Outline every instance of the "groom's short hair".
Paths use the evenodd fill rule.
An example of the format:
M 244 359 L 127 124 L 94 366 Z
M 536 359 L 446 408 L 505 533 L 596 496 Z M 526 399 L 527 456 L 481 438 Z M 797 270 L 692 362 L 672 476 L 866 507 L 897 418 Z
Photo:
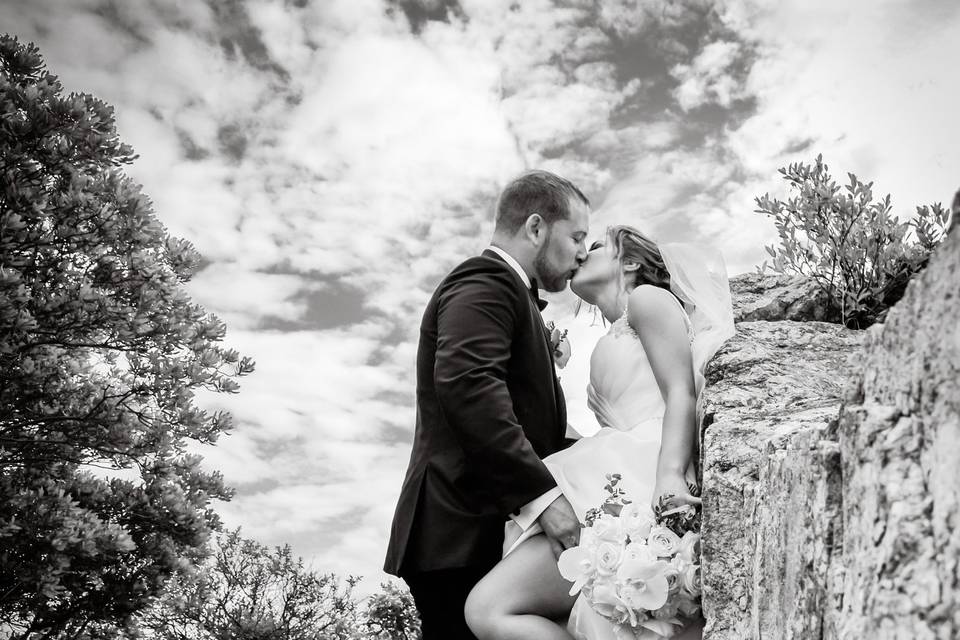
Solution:
M 517 233 L 531 214 L 538 213 L 549 225 L 560 219 L 570 218 L 570 200 L 577 199 L 589 207 L 589 201 L 579 189 L 569 181 L 552 173 L 541 170 L 533 170 L 516 177 L 504 188 L 497 202 L 495 222 L 495 230 L 512 235 Z

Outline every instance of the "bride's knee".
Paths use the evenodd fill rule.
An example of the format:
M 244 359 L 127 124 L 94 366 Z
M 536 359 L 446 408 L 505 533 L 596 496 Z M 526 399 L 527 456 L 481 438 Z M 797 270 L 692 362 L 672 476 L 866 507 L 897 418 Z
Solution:
M 503 604 L 496 596 L 498 591 L 492 588 L 487 582 L 481 581 L 469 594 L 465 604 L 464 613 L 467 624 L 475 636 L 480 640 L 495 640 L 498 636 L 497 629 L 506 613 L 502 606 Z

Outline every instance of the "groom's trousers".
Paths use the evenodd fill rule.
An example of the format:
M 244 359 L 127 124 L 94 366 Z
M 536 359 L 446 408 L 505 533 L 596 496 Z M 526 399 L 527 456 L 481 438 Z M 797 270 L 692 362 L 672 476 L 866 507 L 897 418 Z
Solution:
M 489 570 L 489 567 L 481 568 L 469 567 L 420 572 L 403 576 L 404 581 L 408 584 L 420 615 L 422 636 L 423 640 L 477 640 L 466 625 L 464 614 L 464 605 L 470 591 Z

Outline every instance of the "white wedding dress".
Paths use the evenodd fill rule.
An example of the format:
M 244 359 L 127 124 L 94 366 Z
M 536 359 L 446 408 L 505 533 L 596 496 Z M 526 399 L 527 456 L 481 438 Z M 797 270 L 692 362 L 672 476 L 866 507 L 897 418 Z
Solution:
M 595 435 L 580 439 L 571 446 L 544 459 L 545 463 L 582 523 L 587 511 L 602 504 L 607 495 L 604 489 L 607 474 L 621 473 L 620 486 L 631 500 L 640 504 L 650 504 L 653 498 L 665 405 L 642 344 L 624 313 L 598 342 L 591 356 L 588 402 L 602 428 Z M 578 640 L 622 640 L 616 635 L 613 625 L 593 611 L 582 595 L 577 600 L 570 615 L 568 629 Z M 701 624 L 695 621 L 675 634 L 674 639 L 692 640 L 701 638 Z M 507 554 L 526 539 L 542 531 L 536 524 L 508 545 Z M 693 332 L 689 317 L 683 311 L 688 337 L 692 342 Z M 703 377 L 696 371 L 698 397 L 703 384 Z

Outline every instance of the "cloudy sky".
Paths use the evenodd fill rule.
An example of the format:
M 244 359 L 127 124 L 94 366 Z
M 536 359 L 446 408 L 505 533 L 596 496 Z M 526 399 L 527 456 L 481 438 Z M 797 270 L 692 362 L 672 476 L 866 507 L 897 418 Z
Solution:
M 960 4 L 951 0 L 14 0 L 0 0 L 0 28 L 37 44 L 68 90 L 92 92 L 115 106 L 120 134 L 141 156 L 128 170 L 142 184 L 171 233 L 192 240 L 211 263 L 189 286 L 196 299 L 229 323 L 228 343 L 258 361 L 238 396 L 213 401 L 233 411 L 237 429 L 204 455 L 238 489 L 237 498 L 219 508 L 226 522 L 269 544 L 288 542 L 319 569 L 366 575 L 375 586 L 412 435 L 415 342 L 420 314 L 434 286 L 456 262 L 483 249 L 491 232 L 492 204 L 504 181 L 527 167 L 552 169 L 579 183 L 595 205 L 591 228 L 596 236 L 611 222 L 632 223 L 659 239 L 708 241 L 723 250 L 731 275 L 753 269 L 774 236 L 772 225 L 752 210 L 755 195 L 783 192 L 777 168 L 823 154 L 838 178 L 851 171 L 892 196 L 896 212 L 906 216 L 919 204 L 949 200 L 960 183 L 960 89 L 955 78 L 960 52 Z M 545 315 L 571 331 L 575 358 L 562 375 L 577 427 L 592 429 L 583 407 L 587 356 L 599 332 L 587 313 L 573 317 L 574 298 L 567 293 L 555 296 Z

